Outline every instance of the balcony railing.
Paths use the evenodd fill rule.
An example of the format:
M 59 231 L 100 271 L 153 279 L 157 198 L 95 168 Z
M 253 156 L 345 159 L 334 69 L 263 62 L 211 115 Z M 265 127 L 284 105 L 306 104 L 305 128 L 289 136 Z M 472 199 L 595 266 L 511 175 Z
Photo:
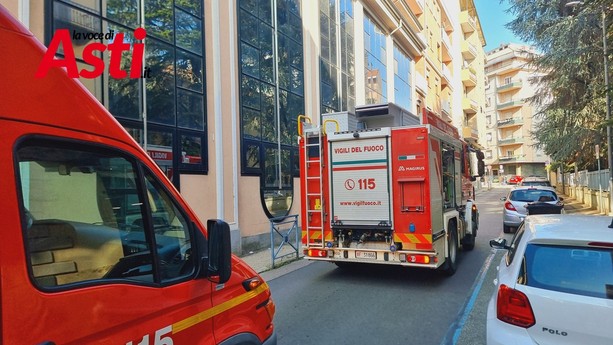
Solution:
M 465 40 L 462 44 L 462 54 L 465 59 L 469 60 L 473 60 L 477 55 L 477 48 L 472 44 L 466 41 Z
M 469 114 L 473 114 L 477 112 L 479 110 L 477 102 L 476 102 L 473 100 L 468 98 L 464 98 L 462 101 L 462 103 L 463 111 L 464 111 Z
M 464 126 L 462 132 L 464 138 L 470 138 L 468 139 L 478 140 L 478 130 L 472 127 L 468 126 Z
M 508 61 L 504 61 L 496 63 L 490 66 L 486 66 L 485 71 L 486 74 L 488 74 L 498 70 L 504 70 L 505 72 L 509 72 L 514 70 L 518 70 L 526 67 L 527 63 L 519 60 L 506 60 Z
M 472 17 L 468 11 L 462 11 L 460 14 L 460 22 L 464 33 L 471 33 L 475 31 L 477 26 L 476 27 L 476 22 L 474 18 Z
M 497 88 L 497 92 L 504 92 L 513 90 L 521 88 L 523 84 L 522 83 L 521 81 L 516 81 L 518 82 L 513 82 L 502 85 L 498 87 Z
M 498 141 L 498 145 L 507 145 L 516 144 L 520 144 L 524 143 L 524 139 L 522 138 L 508 138 L 504 139 L 499 139 Z
M 465 86 L 473 87 L 476 86 L 477 78 L 476 73 L 475 73 L 473 68 L 471 67 L 467 67 L 469 68 L 463 68 L 461 72 L 462 80 Z
M 499 103 L 497 106 L 497 110 L 510 109 L 508 108 L 518 107 L 522 106 L 525 103 L 524 100 L 511 100 L 503 103 Z
M 497 121 L 497 126 L 500 127 L 504 127 L 518 125 L 523 125 L 524 121 L 523 118 L 517 117 L 519 118 L 512 118 L 502 119 Z
M 442 83 L 444 85 L 449 85 L 452 81 L 452 74 L 450 70 L 447 65 L 443 63 L 441 66 L 442 74 L 443 78 Z
M 415 73 L 415 85 L 418 91 L 420 91 L 425 95 L 428 91 L 428 87 L 426 79 L 419 73 Z

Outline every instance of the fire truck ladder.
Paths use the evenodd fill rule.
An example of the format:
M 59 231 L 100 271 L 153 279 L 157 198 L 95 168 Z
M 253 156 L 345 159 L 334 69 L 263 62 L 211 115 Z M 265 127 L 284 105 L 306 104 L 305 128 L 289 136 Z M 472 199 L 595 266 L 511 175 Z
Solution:
M 311 125 L 311 119 L 301 114 L 298 118 L 299 126 L 299 134 L 303 137 L 304 143 L 303 153 L 305 158 L 304 167 L 302 171 L 304 171 L 306 200 L 307 204 L 306 207 L 308 215 L 307 220 L 307 224 L 303 224 L 306 231 L 306 242 L 307 246 L 324 247 L 325 237 L 324 231 L 325 217 L 325 207 L 323 195 L 323 172 L 324 166 L 323 162 L 322 141 L 322 131 L 324 136 L 326 125 L 329 121 L 335 123 L 337 131 L 340 129 L 337 120 L 324 120 L 322 127 Z M 314 174 L 313 170 L 309 175 L 309 164 L 315 164 L 319 167 Z M 312 225 L 310 220 L 318 216 L 320 220 L 319 225 Z M 306 119 L 301 127 L 300 125 L 301 119 Z M 312 237 L 320 240 L 316 242 L 312 242 Z M 313 151 L 317 151 L 317 155 L 313 155 Z M 310 200 L 314 200 L 313 204 Z

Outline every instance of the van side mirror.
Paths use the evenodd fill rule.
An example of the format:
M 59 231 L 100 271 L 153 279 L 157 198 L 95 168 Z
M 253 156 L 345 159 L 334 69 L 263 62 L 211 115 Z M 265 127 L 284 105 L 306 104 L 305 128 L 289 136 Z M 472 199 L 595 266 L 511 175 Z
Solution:
M 506 239 L 502 238 L 499 238 L 491 240 L 490 239 L 489 246 L 495 249 L 510 249 L 510 246 L 507 245 L 507 243 Z
M 231 273 L 231 245 L 229 225 L 224 221 L 216 219 L 211 219 L 207 221 L 208 239 L 208 255 L 207 276 L 211 281 L 219 284 L 223 284 L 229 280 Z

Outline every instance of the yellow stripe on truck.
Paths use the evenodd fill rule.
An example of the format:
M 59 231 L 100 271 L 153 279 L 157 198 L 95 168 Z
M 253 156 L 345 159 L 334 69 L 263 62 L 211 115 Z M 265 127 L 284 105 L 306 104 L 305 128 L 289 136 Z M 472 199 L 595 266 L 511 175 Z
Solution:
M 232 299 L 206 310 L 177 322 L 172 325 L 172 333 L 175 334 L 222 313 L 247 301 L 268 290 L 268 284 L 263 283 L 255 289 L 247 292 Z

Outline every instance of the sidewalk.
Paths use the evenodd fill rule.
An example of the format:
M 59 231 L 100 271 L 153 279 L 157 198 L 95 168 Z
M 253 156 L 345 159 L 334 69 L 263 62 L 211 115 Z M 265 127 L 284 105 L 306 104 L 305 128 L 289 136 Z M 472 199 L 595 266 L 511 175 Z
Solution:
M 586 204 L 584 204 L 575 199 L 565 195 L 561 194 L 560 195 L 563 199 L 564 207 L 564 211 L 568 214 L 576 214 L 597 215 L 604 215 L 598 210 Z
M 264 250 L 250 253 L 240 258 L 243 260 L 257 272 L 260 273 L 272 270 L 273 268 L 272 249 L 270 248 Z M 274 250 L 276 254 L 276 258 L 274 264 L 274 269 L 282 268 L 296 261 L 307 261 L 303 259 L 304 255 L 300 246 L 297 259 L 294 248 L 287 244 L 284 244 L 279 251 L 278 246 L 275 246 Z

